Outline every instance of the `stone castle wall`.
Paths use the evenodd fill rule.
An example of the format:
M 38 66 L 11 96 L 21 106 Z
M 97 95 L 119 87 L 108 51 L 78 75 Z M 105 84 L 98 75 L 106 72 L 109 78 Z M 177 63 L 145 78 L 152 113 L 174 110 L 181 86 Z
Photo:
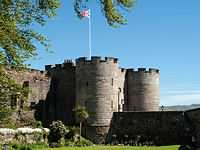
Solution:
M 30 91 L 28 96 L 28 100 L 23 100 L 23 103 L 27 105 L 28 106 L 34 105 L 38 103 L 39 103 L 40 100 L 45 100 L 47 96 L 47 94 L 50 88 L 51 78 L 50 78 L 46 76 L 47 72 L 46 71 L 42 71 L 33 69 L 25 71 L 21 71 L 17 72 L 14 70 L 10 70 L 12 69 L 8 70 L 11 72 L 13 80 L 17 83 L 27 87 Z M 17 100 L 19 104 L 21 103 L 21 100 Z
M 198 143 L 199 145 L 200 143 L 200 108 L 195 109 L 189 110 L 185 112 L 186 117 L 190 124 L 189 129 L 190 127 L 190 132 L 192 132 L 194 142 Z
M 148 142 L 146 141 L 152 142 L 156 145 L 172 145 L 187 144 L 191 143 L 192 135 L 189 128 L 189 123 L 187 119 L 185 117 L 184 112 L 180 111 L 170 111 L 172 112 L 164 111 L 157 112 L 159 111 L 155 112 L 115 112 L 113 116 L 113 122 L 110 130 L 112 130 L 113 131 L 108 134 L 115 135 L 116 135 L 118 140 L 120 141 L 122 140 L 126 141 L 135 140 L 139 135 L 140 139 L 140 142 Z

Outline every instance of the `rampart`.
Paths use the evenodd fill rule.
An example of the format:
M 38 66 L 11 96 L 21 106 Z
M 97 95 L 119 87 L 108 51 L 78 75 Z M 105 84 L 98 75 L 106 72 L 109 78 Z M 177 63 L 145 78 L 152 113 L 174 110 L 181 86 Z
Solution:
M 192 135 L 189 128 L 189 123 L 186 117 L 185 116 L 183 111 L 163 111 L 157 112 L 151 111 L 153 112 L 115 112 L 113 116 L 113 122 L 110 129 L 112 132 L 108 134 L 116 135 L 117 137 L 116 138 L 120 141 L 122 140 L 128 142 L 131 140 L 135 141 L 133 140 L 139 139 L 139 143 L 148 142 L 146 141 L 151 142 L 156 145 L 174 145 L 189 144 L 191 143 Z

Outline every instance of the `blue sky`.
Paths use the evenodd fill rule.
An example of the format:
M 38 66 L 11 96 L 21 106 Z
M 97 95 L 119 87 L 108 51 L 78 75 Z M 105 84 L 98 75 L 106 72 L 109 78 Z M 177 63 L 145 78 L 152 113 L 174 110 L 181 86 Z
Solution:
M 118 29 L 110 27 L 108 25 L 105 18 L 101 13 L 100 8 L 96 2 L 96 1 L 91 0 L 87 7 L 91 9 L 92 39 L 92 56 L 107 56 L 119 58 L 120 63 L 120 67 L 127 68 L 158 68 L 160 71 L 160 105 L 183 105 L 187 104 L 200 103 L 200 26 L 200 0 L 194 0 L 190 1 L 182 0 L 169 0 L 165 1 L 157 0 L 139 0 L 134 9 L 135 13 L 126 15 L 128 21 L 126 26 L 122 26 Z M 73 2 L 71 1 L 61 0 L 64 7 L 58 10 L 58 17 L 52 21 L 50 19 L 45 27 L 41 27 L 35 26 L 34 28 L 45 35 L 51 40 L 52 49 L 56 54 L 47 54 L 43 47 L 38 46 L 38 52 L 42 60 L 33 61 L 31 68 L 44 70 L 44 65 L 63 63 L 64 59 L 72 59 L 74 60 L 79 57 L 88 56 L 88 19 L 79 20 L 76 15 L 73 9 Z

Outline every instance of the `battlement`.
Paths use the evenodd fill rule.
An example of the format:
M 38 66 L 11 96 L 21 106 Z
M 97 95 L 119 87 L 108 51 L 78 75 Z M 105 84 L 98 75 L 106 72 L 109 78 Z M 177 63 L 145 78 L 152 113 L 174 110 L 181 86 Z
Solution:
M 105 60 L 102 60 L 100 56 L 93 56 L 92 55 L 91 60 L 87 60 L 87 57 L 81 57 L 77 59 L 76 58 L 76 63 L 79 64 L 79 63 L 84 64 L 94 64 L 106 62 L 107 63 L 118 63 L 118 61 L 119 63 L 118 58 L 109 57 L 105 57 Z
M 132 69 L 127 69 L 127 70 L 130 74 L 131 72 L 134 73 L 155 73 L 159 74 L 159 70 L 157 69 L 149 68 L 149 70 L 148 70 L 145 68 L 138 68 L 138 71 L 135 71 L 135 69 L 130 68 Z
M 72 59 L 68 60 L 64 60 L 64 63 L 62 64 L 55 64 L 55 67 L 52 66 L 54 65 L 46 65 L 45 68 L 46 71 L 58 70 L 67 69 L 73 69 L 74 68 L 74 64 L 72 60 Z

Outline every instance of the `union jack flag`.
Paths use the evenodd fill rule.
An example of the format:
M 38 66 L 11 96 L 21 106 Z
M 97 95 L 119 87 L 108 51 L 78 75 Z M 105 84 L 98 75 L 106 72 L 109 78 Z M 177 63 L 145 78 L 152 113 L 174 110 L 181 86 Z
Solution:
M 85 11 L 87 12 L 83 11 L 81 14 L 81 17 L 85 17 L 90 18 L 90 10 Z

